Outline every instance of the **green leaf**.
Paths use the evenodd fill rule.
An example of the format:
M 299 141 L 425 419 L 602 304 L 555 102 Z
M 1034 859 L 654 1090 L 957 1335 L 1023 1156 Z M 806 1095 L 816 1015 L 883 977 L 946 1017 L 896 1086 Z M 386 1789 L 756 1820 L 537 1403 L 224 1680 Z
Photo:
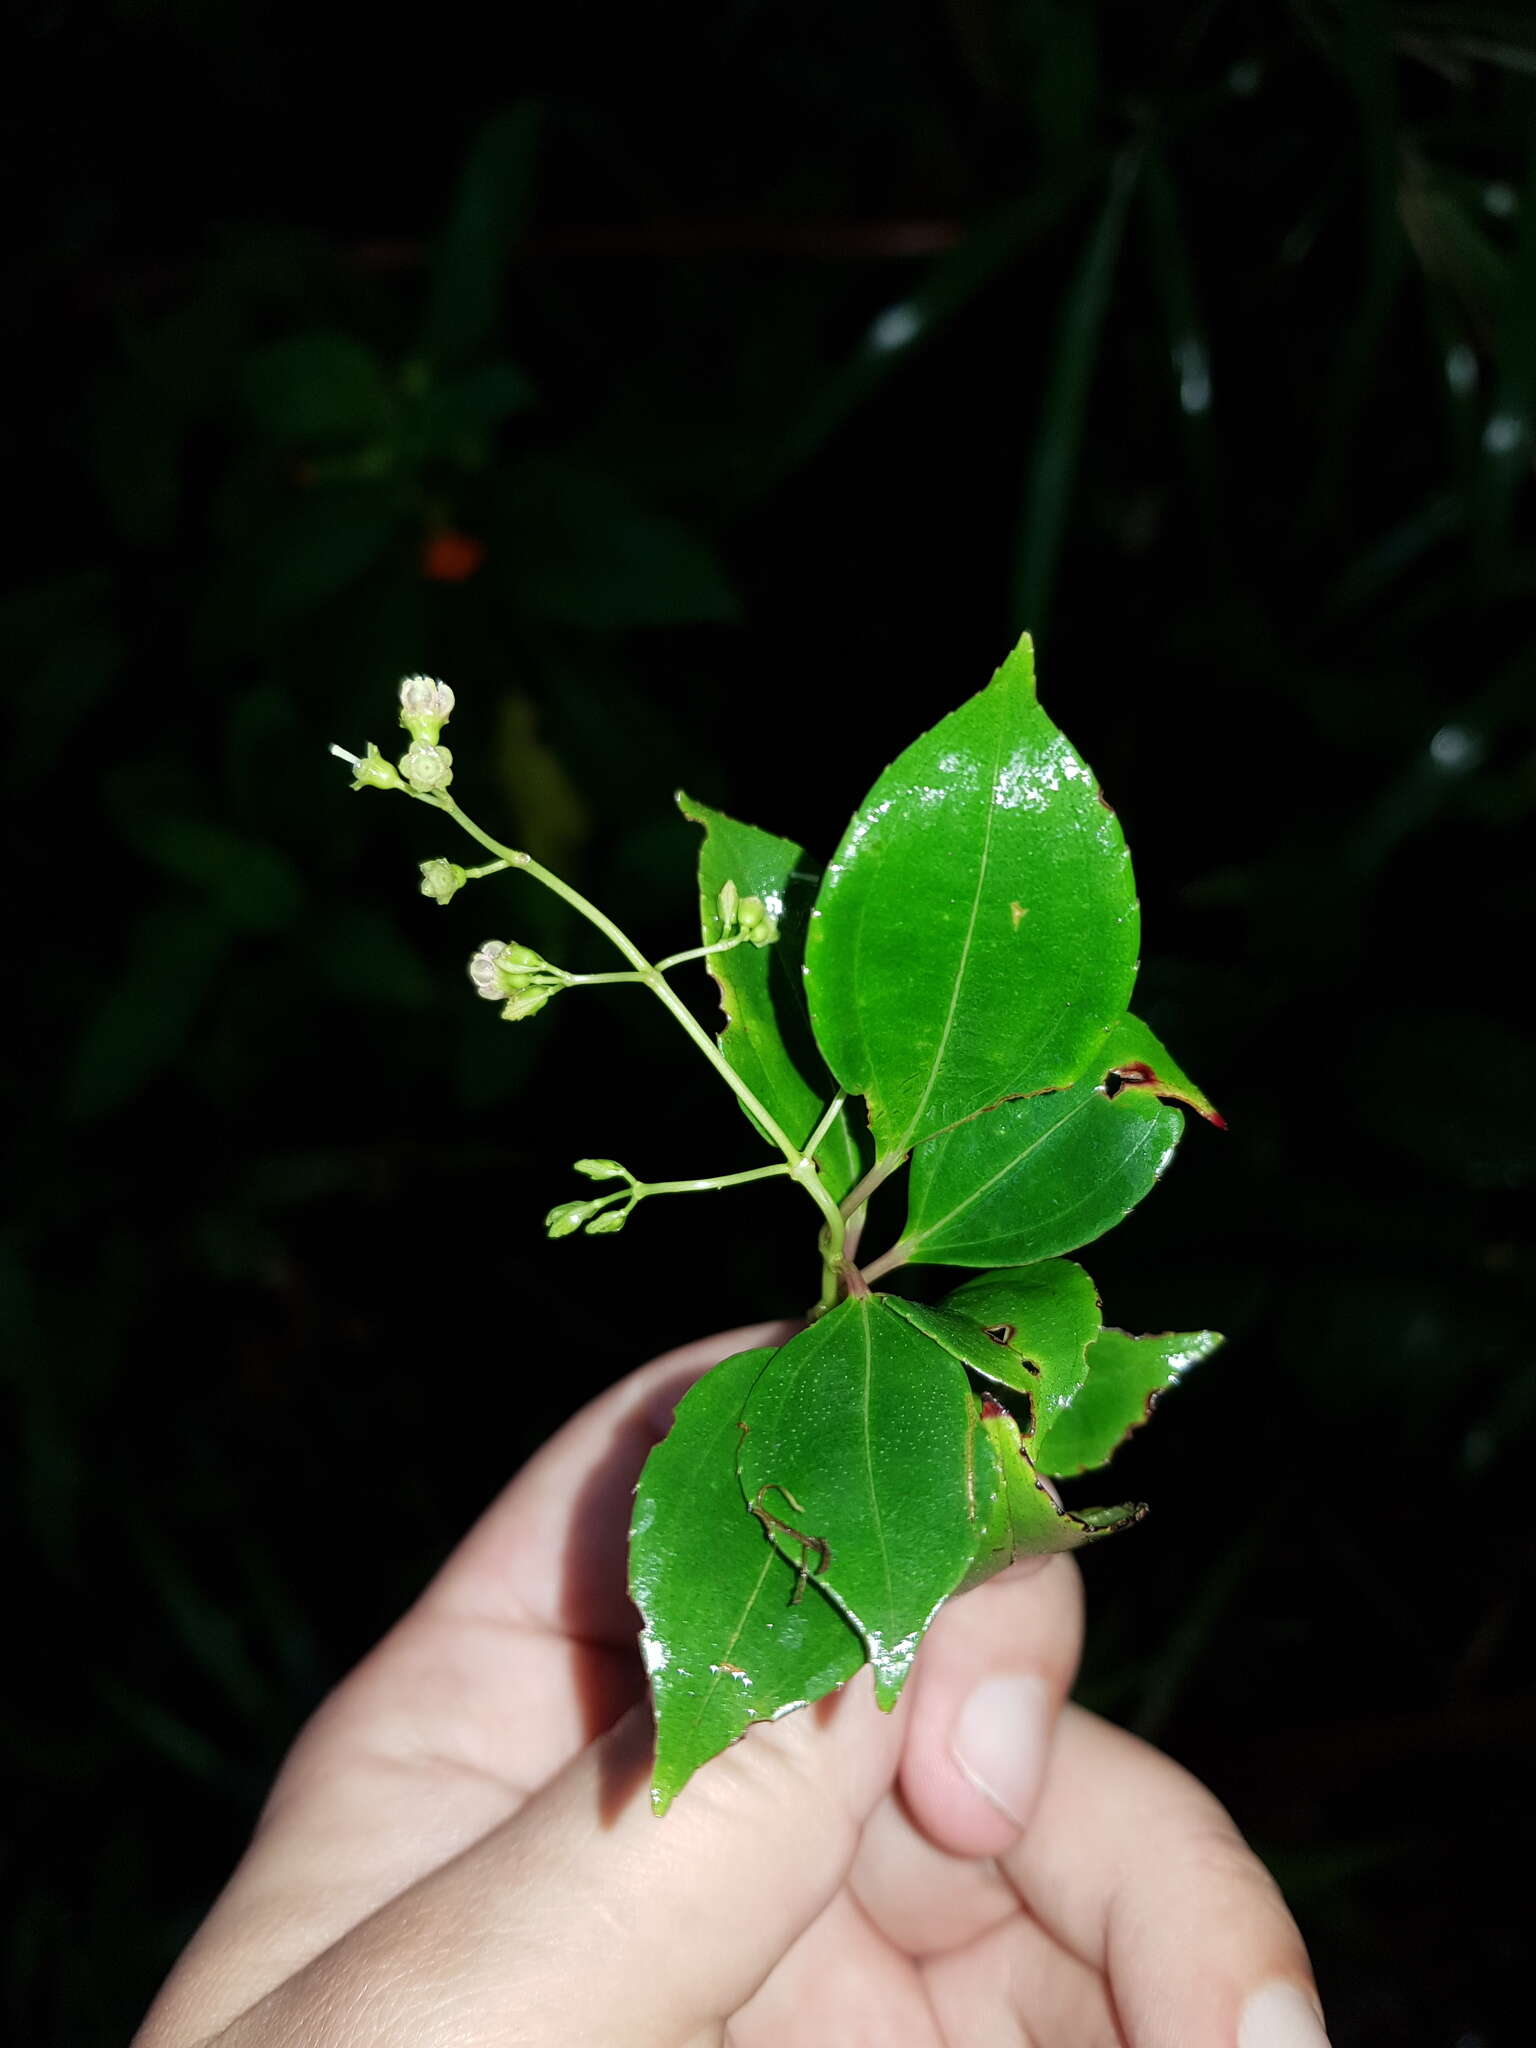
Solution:
M 1213 1353 L 1225 1340 L 1215 1332 L 1168 1333 L 1136 1338 L 1117 1330 L 1105 1330 L 1088 1350 L 1087 1371 L 1081 1387 L 1043 1433 L 1035 1451 L 1039 1470 L 1052 1476 L 1067 1476 L 1103 1465 L 1126 1438 L 1147 1419 L 1159 1395 L 1175 1384 L 1186 1369 Z
M 807 943 L 807 991 L 816 1038 L 843 1087 L 866 1097 L 881 1156 L 891 1157 L 1007 1097 L 1068 1085 L 1081 1074 L 1126 1006 L 1136 968 L 1139 922 L 1130 862 L 1121 831 L 1090 772 L 1036 702 L 1031 643 L 1026 635 L 986 688 L 912 745 L 880 778 L 853 820 L 820 890 Z
M 1218 1119 L 1198 1090 L 1177 1070 L 1153 1035 L 1134 1018 L 1125 1017 L 1091 1069 L 1071 1088 L 1009 1101 L 915 1149 L 912 1162 L 908 1220 L 899 1252 L 878 1263 L 882 1271 L 906 1258 L 916 1262 L 992 1267 L 1029 1264 L 1086 1245 L 1120 1222 L 1154 1185 L 1170 1162 L 1182 1130 L 1182 1114 L 1160 1098 L 1160 1089 Z
M 1109 1093 L 1114 1096 L 1122 1088 L 1132 1088 L 1165 1101 L 1184 1105 L 1221 1130 L 1227 1129 L 1226 1121 L 1202 1090 L 1192 1081 L 1150 1029 L 1138 1019 L 1128 1015 L 1120 1020 L 1106 1047 L 1109 1063 L 1106 1072 Z
M 370 349 L 344 333 L 317 332 L 285 340 L 261 352 L 248 363 L 244 379 L 247 401 L 260 427 L 269 435 L 286 441 L 336 443 L 369 440 L 386 433 L 392 419 L 392 400 L 382 365 Z
M 521 240 L 531 205 L 539 112 L 533 104 L 525 102 L 488 120 L 470 148 L 437 253 L 425 337 L 426 352 L 439 364 L 464 361 L 478 349 L 496 328 L 510 256 Z
M 837 1085 L 818 1052 L 806 1018 L 803 989 L 803 949 L 809 898 L 817 880 L 798 845 L 732 819 L 678 792 L 681 814 L 705 830 L 698 857 L 702 942 L 714 945 L 724 934 L 717 903 L 722 886 L 733 881 L 742 897 L 757 896 L 779 923 L 779 940 L 761 949 L 748 943 L 709 958 L 708 967 L 719 989 L 727 1023 L 718 1040 L 724 1056 L 798 1146 L 811 1136 Z M 834 1197 L 840 1200 L 859 1180 L 864 1168 L 844 1110 L 816 1154 L 823 1177 Z
M 1068 1510 L 1058 1504 L 1041 1482 L 1039 1471 L 1030 1459 L 1015 1417 L 989 1396 L 981 1401 L 979 1436 L 997 1470 L 1002 1483 L 985 1507 L 978 1529 L 972 1563 L 963 1582 L 963 1590 L 983 1582 L 1020 1558 L 1076 1549 L 1138 1522 L 1147 1510 L 1136 1502 L 1100 1509 Z
M 974 1553 L 976 1520 L 989 1503 L 976 1501 L 973 1444 L 975 1408 L 963 1368 L 877 1298 L 847 1300 L 781 1349 L 754 1387 L 746 1405 L 739 1471 L 747 1502 L 777 1520 L 776 1541 L 797 1563 L 803 1556 L 817 1583 L 842 1609 L 864 1637 L 881 1707 L 893 1706 L 932 1615 L 963 1578 Z
M 954 1291 L 935 1309 L 889 1296 L 889 1304 L 981 1375 L 1029 1397 L 1030 1423 L 1025 1436 L 1036 1436 L 1073 1397 L 1086 1376 L 1088 1349 L 1100 1330 L 1101 1308 L 1092 1280 L 1081 1268 L 1066 1261 L 1055 1260 L 981 1276 Z
M 683 1396 L 667 1438 L 650 1453 L 637 1488 L 630 1543 L 630 1590 L 644 1620 L 642 1644 L 657 1719 L 652 1805 L 662 1813 L 695 1769 L 739 1737 L 753 1721 L 769 1719 L 822 1696 L 854 1674 L 865 1658 L 858 1638 L 835 1606 L 810 1584 L 797 1588 L 798 1573 L 747 1509 L 735 1474 L 743 1406 L 776 1352 L 766 1349 L 744 1352 L 715 1367 Z

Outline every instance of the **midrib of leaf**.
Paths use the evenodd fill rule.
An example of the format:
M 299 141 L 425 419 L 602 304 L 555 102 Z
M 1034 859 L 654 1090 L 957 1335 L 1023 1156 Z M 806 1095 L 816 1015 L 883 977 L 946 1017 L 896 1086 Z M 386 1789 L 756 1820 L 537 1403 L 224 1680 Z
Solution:
M 890 1560 L 876 1487 L 872 1443 L 872 1425 L 871 1402 L 873 1374 L 873 1352 L 871 1322 L 872 1308 L 866 1303 L 862 1306 L 861 1323 L 865 1352 L 864 1382 L 862 1403 L 863 1445 L 867 1485 L 886 1589 L 885 1619 L 887 1633 L 891 1627 L 895 1610 L 895 1599 Z
M 981 897 L 989 867 L 994 825 L 995 806 L 993 801 L 1002 746 L 1002 724 L 999 718 L 987 790 L 985 832 L 969 920 L 960 958 L 955 974 L 950 1001 L 940 1040 L 931 1063 L 927 1084 L 903 1137 L 893 1150 L 899 1153 L 907 1150 L 935 1086 L 952 1031 L 973 942 Z
M 696 1734 L 716 1691 L 726 1675 L 718 1666 L 729 1659 L 741 1636 L 778 1554 L 771 1542 L 766 1542 L 763 1566 L 758 1579 L 747 1598 L 733 1632 L 723 1651 L 715 1659 L 710 1684 L 698 1701 L 697 1710 L 688 1725 L 687 1733 L 691 1737 Z
M 1090 1091 L 1089 1096 L 1044 1132 L 986 1181 L 976 1187 L 948 1213 L 930 1223 L 920 1232 L 902 1241 L 909 1246 L 915 1247 L 949 1224 L 1020 1166 L 1036 1150 L 1090 1105 L 1094 1091 Z

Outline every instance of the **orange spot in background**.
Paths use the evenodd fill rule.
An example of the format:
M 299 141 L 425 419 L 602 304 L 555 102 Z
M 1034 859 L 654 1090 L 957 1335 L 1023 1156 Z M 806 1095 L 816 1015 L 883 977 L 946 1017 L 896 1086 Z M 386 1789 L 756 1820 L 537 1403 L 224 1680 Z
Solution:
M 463 582 L 474 574 L 485 560 L 486 546 L 475 537 L 455 529 L 446 529 L 429 536 L 423 546 L 421 558 L 421 574 L 430 581 Z

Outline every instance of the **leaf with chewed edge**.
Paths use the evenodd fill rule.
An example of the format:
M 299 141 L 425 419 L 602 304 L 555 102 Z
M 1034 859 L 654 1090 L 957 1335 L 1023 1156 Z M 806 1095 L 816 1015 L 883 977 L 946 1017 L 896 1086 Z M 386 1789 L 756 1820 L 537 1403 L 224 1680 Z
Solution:
M 963 1366 L 875 1297 L 845 1300 L 783 1347 L 757 1381 L 747 1402 L 738 1471 L 748 1505 L 764 1515 L 781 1547 L 844 1612 L 865 1640 L 881 1707 L 894 1706 L 927 1624 L 967 1571 L 975 1546 L 974 1405 Z
M 637 1487 L 630 1546 L 630 1590 L 644 1622 L 641 1647 L 649 1675 L 657 1727 L 651 1803 L 661 1814 L 698 1767 L 741 1736 L 752 1722 L 773 1719 L 821 1697 L 852 1676 L 864 1660 L 863 1646 L 843 1615 L 816 1585 L 797 1584 L 797 1574 L 746 1507 L 736 1475 L 741 1416 L 752 1390 L 777 1353 L 766 1349 L 743 1352 L 715 1367 L 684 1394 L 667 1437 L 650 1454 Z
M 1074 1395 L 1085 1377 L 1088 1348 L 1101 1327 L 1100 1303 L 1092 1281 L 1082 1268 L 1061 1259 L 985 1274 L 953 1291 L 935 1309 L 889 1297 L 892 1307 L 925 1330 L 979 1374 L 1028 1397 L 1030 1421 L 1025 1436 L 1036 1435 Z
M 1177 1383 L 1183 1372 L 1215 1351 L 1224 1340 L 1218 1333 L 1204 1331 L 1135 1337 L 1121 1331 L 1105 1329 L 1088 1350 L 1086 1374 L 1081 1387 L 1044 1432 L 1036 1448 L 1036 1461 L 1042 1473 L 1064 1477 L 1103 1466 L 1132 1432 L 1146 1421 L 1159 1395 Z
M 979 1429 L 995 1460 L 1003 1484 L 978 1531 L 973 1559 L 961 1590 L 980 1584 L 1020 1558 L 1073 1550 L 1133 1525 L 1145 1515 L 1145 1507 L 1137 1502 L 1099 1509 L 1069 1510 L 1060 1506 L 1042 1483 L 1040 1473 L 1030 1459 L 1016 1419 L 991 1396 L 980 1397 Z
M 1026 1265 L 1086 1245 L 1120 1222 L 1157 1182 L 1171 1160 L 1184 1126 L 1178 1102 L 1186 1102 L 1215 1121 L 1216 1113 L 1139 1019 L 1122 1018 L 1085 1074 L 1071 1087 L 1002 1103 L 914 1149 L 901 1257 L 917 1262 L 989 1267 Z

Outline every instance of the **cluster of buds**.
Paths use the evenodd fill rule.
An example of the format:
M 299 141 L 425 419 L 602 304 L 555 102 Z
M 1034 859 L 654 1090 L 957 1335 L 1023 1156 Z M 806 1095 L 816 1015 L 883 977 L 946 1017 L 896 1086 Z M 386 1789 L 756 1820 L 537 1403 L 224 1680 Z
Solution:
M 468 973 L 478 995 L 484 999 L 503 1003 L 502 1017 L 511 1022 L 532 1016 L 544 1007 L 551 995 L 566 985 L 569 977 L 527 946 L 492 940 L 482 945 L 469 962 Z
M 734 881 L 727 881 L 720 891 L 717 900 L 717 909 L 722 927 L 722 938 L 744 940 L 760 948 L 775 942 L 780 934 L 777 919 L 770 913 L 761 899 L 755 896 L 742 897 Z
M 353 765 L 353 788 L 407 789 L 423 795 L 446 790 L 452 781 L 452 753 L 438 743 L 441 730 L 454 709 L 454 694 L 447 685 L 426 676 L 410 676 L 400 682 L 400 723 L 411 736 L 412 743 L 396 765 L 389 762 L 371 742 L 361 758 L 334 744 L 329 751 Z
M 546 1235 L 552 1239 L 565 1237 L 584 1227 L 587 1234 L 614 1234 L 622 1229 L 643 1191 L 631 1173 L 618 1162 L 608 1158 L 583 1158 L 574 1162 L 575 1170 L 596 1181 L 621 1179 L 628 1183 L 630 1197 L 622 1208 L 607 1206 L 620 1197 L 614 1195 L 593 1199 L 565 1202 L 554 1207 L 545 1218 Z
M 568 1236 L 584 1226 L 587 1234 L 613 1234 L 624 1228 L 629 1209 L 605 1208 L 602 1200 L 579 1200 L 556 1205 L 545 1218 L 546 1235 L 552 1239 Z
M 445 683 L 421 675 L 404 678 L 399 686 L 401 726 L 410 734 L 413 743 L 399 762 L 400 773 L 413 789 L 424 793 L 446 789 L 452 780 L 452 756 L 450 750 L 438 744 L 441 730 L 454 709 L 454 693 Z

